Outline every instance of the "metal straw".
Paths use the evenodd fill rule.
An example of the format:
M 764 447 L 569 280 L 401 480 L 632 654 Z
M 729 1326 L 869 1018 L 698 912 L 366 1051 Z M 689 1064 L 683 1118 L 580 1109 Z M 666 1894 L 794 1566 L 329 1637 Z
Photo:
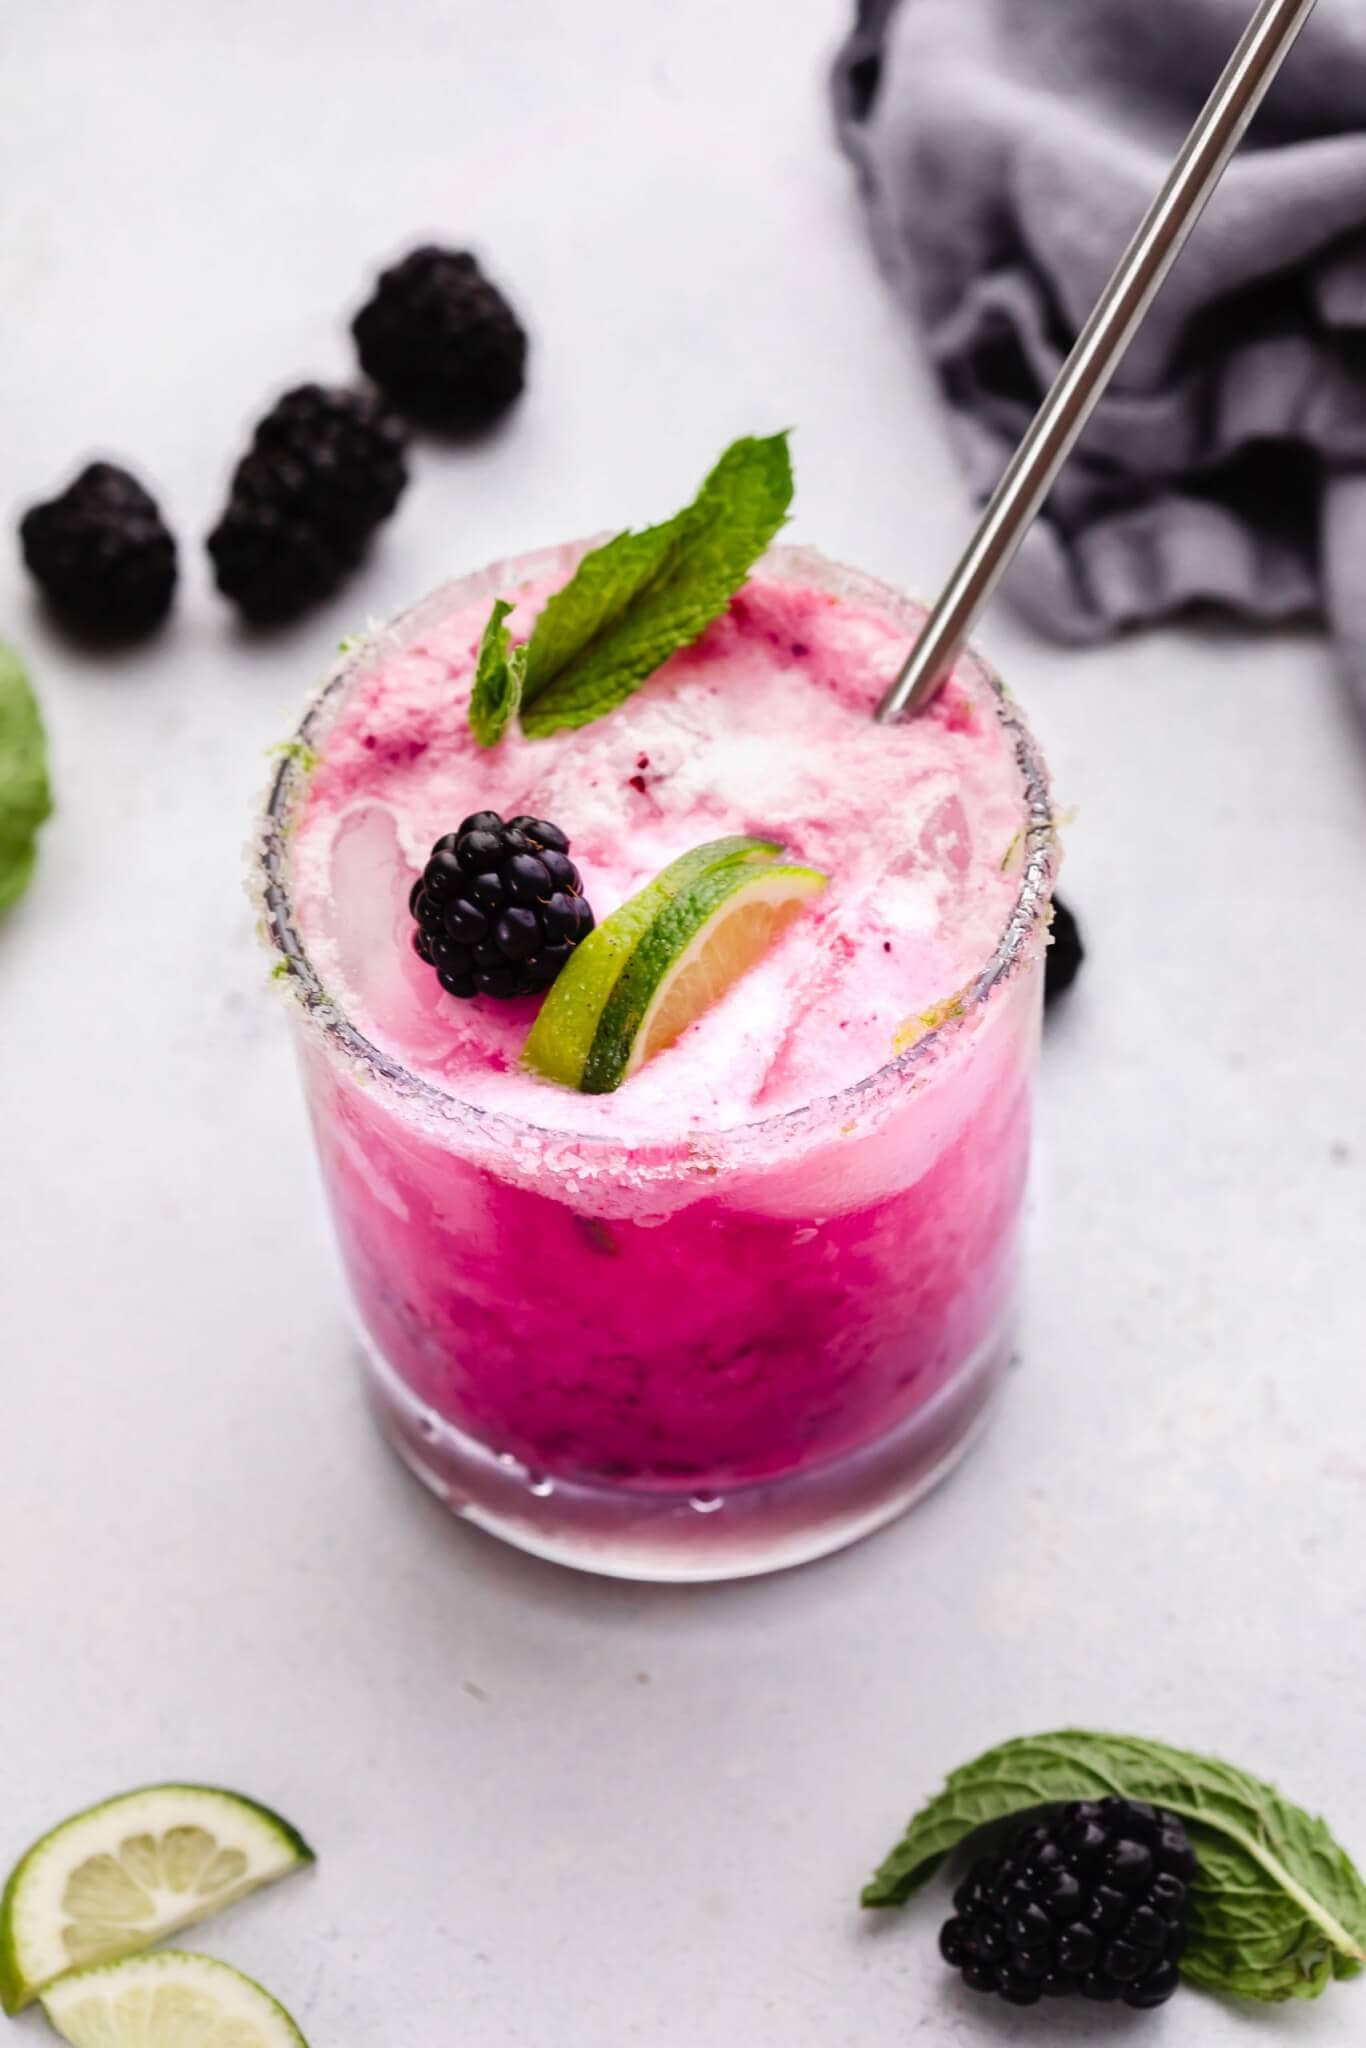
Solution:
M 905 710 L 917 713 L 929 705 L 1003 574 L 1226 167 L 1252 117 L 1313 8 L 1316 0 L 1263 0 L 1154 201 L 990 500 L 976 533 L 877 712 L 878 722 L 891 722 Z M 1179 20 L 1173 20 L 1171 34 L 1180 34 Z

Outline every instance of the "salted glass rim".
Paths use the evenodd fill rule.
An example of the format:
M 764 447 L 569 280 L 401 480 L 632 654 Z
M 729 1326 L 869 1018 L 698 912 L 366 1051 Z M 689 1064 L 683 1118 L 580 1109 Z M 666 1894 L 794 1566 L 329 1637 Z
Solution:
M 873 1072 L 830 1093 L 760 1118 L 632 1140 L 612 1133 L 551 1125 L 480 1105 L 416 1073 L 365 1036 L 324 988 L 295 924 L 289 878 L 289 841 L 314 760 L 351 686 L 384 652 L 404 646 L 432 618 L 446 615 L 453 603 L 506 592 L 510 586 L 569 572 L 598 537 L 530 551 L 444 582 L 417 603 L 348 646 L 310 699 L 267 789 L 254 850 L 253 885 L 269 947 L 281 956 L 291 991 L 310 1026 L 402 1099 L 496 1142 L 498 1137 L 584 1151 L 599 1161 L 611 1154 L 634 1160 L 727 1141 L 783 1138 L 837 1114 L 863 1109 L 936 1060 L 1030 956 L 1032 942 L 1047 917 L 1056 865 L 1056 826 L 1045 762 L 1024 717 L 995 670 L 972 648 L 959 658 L 991 689 L 998 721 L 1012 739 L 1027 812 L 1019 890 L 997 944 L 976 976 L 952 998 L 949 1014 Z M 811 583 L 843 598 L 862 601 L 911 631 L 925 610 L 897 587 L 808 548 L 781 544 L 768 550 L 756 569 L 781 581 Z

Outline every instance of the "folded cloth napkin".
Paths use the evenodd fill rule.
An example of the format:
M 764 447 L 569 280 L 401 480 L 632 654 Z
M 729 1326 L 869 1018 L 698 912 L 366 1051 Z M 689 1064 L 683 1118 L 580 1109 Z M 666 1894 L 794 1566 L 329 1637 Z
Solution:
M 1019 555 L 1008 587 L 1033 622 L 1064 639 L 1086 641 L 1208 601 L 1265 622 L 1318 613 L 1336 633 L 1366 709 L 1366 7 L 1361 0 L 1321 1 Z M 1253 11 L 1248 0 L 858 0 L 858 20 L 837 61 L 833 87 L 840 134 L 858 168 L 880 253 L 921 323 L 974 493 L 988 495 Z

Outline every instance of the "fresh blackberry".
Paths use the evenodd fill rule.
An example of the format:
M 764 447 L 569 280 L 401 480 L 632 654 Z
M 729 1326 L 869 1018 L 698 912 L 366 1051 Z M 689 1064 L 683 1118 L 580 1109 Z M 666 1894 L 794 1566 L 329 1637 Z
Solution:
M 1109 1798 L 1066 1806 L 1019 1829 L 1001 1852 L 980 1859 L 954 1894 L 955 1914 L 940 1931 L 940 1952 L 971 1988 L 1023 2006 L 1047 1997 L 1072 1995 L 1148 2009 L 1164 2003 L 1178 1987 L 1178 1962 L 1185 1948 L 1187 1895 L 1197 1864 L 1182 1822 L 1143 1803 Z
M 255 623 L 275 623 L 294 617 L 335 589 L 356 564 L 373 530 L 392 513 L 406 484 L 405 429 L 376 393 L 305 385 L 287 392 L 257 424 L 250 449 L 236 467 L 227 507 L 207 541 L 219 588 Z
M 177 576 L 176 546 L 153 498 L 125 469 L 99 461 L 86 467 L 58 497 L 32 507 L 22 518 L 20 532 L 24 560 L 57 614 L 76 629 L 103 636 L 133 639 L 160 625 L 170 608 Z
M 249 474 L 250 457 L 240 464 L 229 503 L 207 542 L 218 586 L 251 622 L 264 625 L 288 621 L 333 592 L 356 561 L 359 550 L 340 551 L 310 524 L 279 503 L 269 485 Z
M 523 814 L 505 823 L 496 811 L 480 811 L 466 818 L 456 831 L 439 839 L 409 898 L 416 925 L 411 942 L 420 958 L 433 967 L 444 989 L 462 999 L 481 994 L 504 999 L 546 990 L 595 923 L 564 833 L 553 824 Z
M 330 388 L 311 384 L 294 388 L 282 396 L 255 428 L 251 457 L 262 479 L 268 476 L 279 499 L 340 548 L 360 546 L 397 505 L 407 481 L 405 428 L 378 393 L 365 389 Z
M 363 369 L 405 413 L 433 425 L 466 432 L 489 425 L 518 397 L 524 386 L 527 335 L 505 298 L 482 272 L 475 256 L 426 244 L 381 273 L 374 294 L 353 320 L 352 330 Z
M 1045 954 L 1045 1002 L 1051 1005 L 1071 987 L 1085 957 L 1085 950 L 1077 919 L 1065 902 L 1055 896 L 1053 903 L 1053 917 L 1050 943 Z

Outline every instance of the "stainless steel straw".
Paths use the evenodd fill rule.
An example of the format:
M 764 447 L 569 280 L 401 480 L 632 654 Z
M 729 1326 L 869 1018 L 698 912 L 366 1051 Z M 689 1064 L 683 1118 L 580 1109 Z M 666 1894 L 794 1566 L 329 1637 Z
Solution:
M 1238 145 L 1252 117 L 1313 8 L 1316 0 L 1262 0 L 1250 25 L 999 484 L 973 538 L 875 717 L 884 723 L 929 705 L 1007 567 Z M 1173 8 L 1172 35 L 1180 34 L 1180 5 Z

